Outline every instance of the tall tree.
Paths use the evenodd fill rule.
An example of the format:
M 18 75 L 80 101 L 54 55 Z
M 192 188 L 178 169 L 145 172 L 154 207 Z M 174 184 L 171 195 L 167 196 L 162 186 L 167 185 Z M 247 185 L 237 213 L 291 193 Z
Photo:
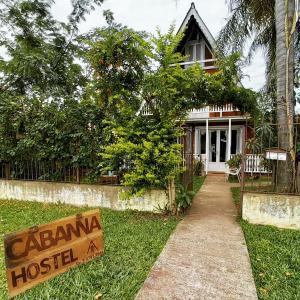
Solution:
M 297 13 L 298 0 L 272 0 L 268 1 L 260 0 L 229 0 L 231 15 L 227 23 L 221 32 L 218 41 L 220 48 L 223 47 L 227 51 L 240 51 L 244 49 L 247 42 L 252 41 L 248 55 L 249 59 L 256 49 L 261 47 L 265 50 L 267 61 L 267 77 L 269 85 L 277 90 L 276 105 L 278 128 L 278 136 L 279 146 L 287 150 L 289 155 L 287 165 L 279 162 L 279 168 L 276 173 L 278 186 L 281 191 L 288 191 L 292 192 L 296 189 L 295 182 L 295 156 L 294 133 L 293 123 L 294 119 L 294 105 L 295 107 L 294 92 L 295 57 L 299 57 L 300 47 L 299 39 L 300 29 L 298 22 Z
M 295 154 L 294 131 L 293 125 L 294 119 L 294 105 L 295 107 L 294 97 L 294 33 L 296 29 L 297 15 L 295 8 L 295 0 L 276 0 L 275 12 L 276 14 L 276 54 L 277 76 L 277 110 L 278 132 L 278 137 L 279 147 L 288 150 L 288 155 L 287 166 L 281 162 L 279 164 L 279 169 L 277 173 L 278 179 L 279 189 L 294 192 L 296 188 L 295 183 L 296 170 L 295 169 Z
M 264 49 L 266 56 L 268 78 L 270 82 L 275 71 L 276 39 L 275 10 L 275 0 L 227 0 L 229 4 L 230 15 L 225 26 L 221 31 L 218 38 L 218 44 L 219 48 L 226 53 L 237 52 L 243 52 L 249 41 L 250 41 L 250 47 L 247 54 L 249 61 L 257 49 L 262 48 Z
M 85 73 L 82 62 L 81 45 L 79 41 L 79 24 L 94 7 L 101 4 L 104 0 L 72 0 L 72 9 L 66 22 L 60 22 L 53 17 L 51 10 L 55 0 L 0 0 L 0 47 L 6 54 L 0 58 L 0 160 L 11 161 L 35 159 L 47 161 L 56 160 L 66 161 L 87 166 L 88 157 L 94 157 L 95 147 L 99 142 L 92 134 L 99 133 L 99 120 L 102 114 L 94 110 L 98 107 L 91 101 L 82 101 L 83 90 L 88 81 L 88 77 Z

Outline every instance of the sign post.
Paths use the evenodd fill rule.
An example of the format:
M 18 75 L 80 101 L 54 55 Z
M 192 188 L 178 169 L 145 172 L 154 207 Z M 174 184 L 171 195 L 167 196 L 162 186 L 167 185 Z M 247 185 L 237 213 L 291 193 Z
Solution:
M 13 297 L 38 284 L 56 276 L 79 264 L 86 262 L 97 256 L 103 255 L 104 251 L 103 231 L 100 223 L 99 210 L 94 210 L 71 217 L 69 217 L 46 224 L 34 227 L 7 235 L 4 239 L 6 270 L 8 285 L 9 296 Z

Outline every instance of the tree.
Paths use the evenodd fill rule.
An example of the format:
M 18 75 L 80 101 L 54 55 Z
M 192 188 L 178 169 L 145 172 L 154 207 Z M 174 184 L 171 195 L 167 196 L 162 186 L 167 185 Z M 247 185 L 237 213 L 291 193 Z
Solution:
M 0 45 L 6 54 L 0 60 L 0 161 L 21 163 L 32 159 L 49 163 L 60 161 L 60 165 L 73 165 L 89 167 L 96 164 L 94 157 L 101 139 L 101 116 L 100 109 L 91 99 L 83 100 L 83 93 L 89 79 L 88 75 L 85 71 L 82 56 L 78 25 L 95 6 L 101 4 L 104 0 L 76 0 L 72 1 L 73 8 L 66 22 L 60 22 L 54 19 L 51 13 L 52 0 L 0 0 Z
M 52 99 L 60 101 L 66 97 L 80 97 L 81 88 L 86 84 L 86 77 L 78 60 L 80 60 L 80 46 L 78 43 L 78 24 L 93 7 L 94 3 L 98 5 L 104 1 L 102 0 L 84 1 L 80 0 L 72 1 L 73 9 L 66 23 L 55 20 L 51 14 L 51 7 L 54 2 L 53 0 L 22 0 L 12 1 L 0 0 L 0 23 L 1 27 L 0 44 L 6 53 L 5 58 L 0 59 L 1 79 L 0 83 L 2 93 L 11 94 L 15 96 L 25 96 L 31 98 L 38 98 L 42 101 Z
M 121 171 L 123 175 L 122 182 L 129 190 L 129 195 L 142 193 L 152 187 L 167 187 L 168 181 L 177 177 L 184 169 L 182 162 L 182 146 L 177 142 L 184 133 L 183 127 L 189 110 L 207 105 L 222 105 L 230 101 L 242 111 L 254 111 L 256 107 L 256 93 L 237 85 L 239 81 L 238 54 L 219 61 L 219 72 L 212 74 L 205 73 L 199 64 L 187 69 L 182 68 L 179 63 L 184 61 L 184 57 L 175 51 L 182 36 L 174 34 L 173 26 L 166 35 L 159 32 L 149 40 L 135 44 L 141 55 L 135 55 L 143 64 L 143 68 L 135 69 L 139 74 L 138 84 L 129 85 L 119 79 L 127 78 L 119 75 L 124 71 L 131 52 L 131 45 L 124 48 L 122 43 L 118 44 L 114 43 L 113 52 L 113 60 L 108 59 L 108 64 L 99 58 L 100 53 L 105 54 L 110 47 L 111 42 L 117 31 L 118 37 L 128 33 L 128 28 L 120 28 L 116 31 L 109 28 L 100 33 L 107 38 L 98 37 L 99 41 L 94 41 L 90 43 L 89 59 L 93 62 L 95 91 L 100 101 L 107 99 L 106 91 L 107 81 L 107 76 L 111 76 L 109 82 L 116 85 L 110 92 L 108 99 L 114 99 L 116 107 L 123 108 L 111 111 L 110 120 L 123 120 L 119 122 L 110 121 L 111 143 L 103 148 L 101 155 L 103 159 L 102 164 L 103 170 Z M 137 101 L 139 107 L 143 104 L 150 109 L 151 115 L 147 116 L 137 113 L 136 106 L 131 105 Z M 118 61 L 118 68 L 114 68 L 112 61 Z M 138 33 L 130 31 L 131 39 Z M 134 64 L 139 66 L 138 59 Z
M 275 75 L 276 37 L 275 14 L 275 0 L 250 0 L 229 0 L 229 7 L 231 14 L 226 24 L 220 33 L 217 42 L 220 49 L 227 54 L 238 51 L 239 52 L 243 52 L 248 41 L 251 41 L 249 51 L 247 55 L 249 60 L 250 60 L 257 49 L 261 48 L 265 50 L 267 65 L 267 76 L 270 84 Z
M 296 177 L 295 162 L 296 158 L 294 136 L 294 128 L 293 124 L 294 120 L 294 105 L 295 107 L 294 97 L 294 33 L 296 29 L 297 18 L 296 20 L 295 1 L 293 0 L 276 0 L 276 54 L 277 76 L 277 110 L 278 132 L 278 137 L 279 147 L 287 150 L 288 154 L 287 166 L 281 162 L 277 172 L 278 182 L 280 190 L 286 190 L 293 193 L 296 189 Z
M 233 55 L 218 62 L 219 71 L 214 74 L 208 74 L 198 65 L 185 69 L 178 64 L 184 60 L 181 54 L 175 52 L 182 36 L 174 34 L 174 25 L 166 35 L 159 33 L 151 37 L 143 32 L 137 32 L 114 22 L 112 13 L 108 11 L 104 12 L 109 26 L 97 29 L 85 35 L 78 36 L 78 21 L 82 19 L 90 1 L 77 1 L 67 24 L 58 22 L 51 17 L 50 10 L 52 1 L 32 0 L 10 1 L 8 6 L 4 5 L 0 19 L 4 24 L 16 28 L 11 34 L 5 32 L 1 41 L 8 53 L 8 58 L 2 59 L 0 66 L 1 77 L 0 112 L 0 160 L 23 162 L 31 158 L 44 162 L 55 163 L 58 167 L 71 165 L 94 168 L 98 164 L 104 173 L 108 170 L 117 171 L 122 177 L 122 183 L 128 187 L 131 194 L 139 194 L 152 187 L 166 187 L 169 180 L 174 178 L 183 171 L 181 147 L 177 140 L 184 134 L 182 126 L 190 109 L 214 104 L 221 105 L 229 101 L 242 111 L 254 111 L 256 106 L 255 93 L 238 85 L 240 78 L 238 65 L 239 55 Z M 152 116 L 146 117 L 137 113 L 143 102 L 151 108 Z
M 294 131 L 293 127 L 295 99 L 294 97 L 295 57 L 299 57 L 300 50 L 299 45 L 299 39 L 300 29 L 295 8 L 295 4 L 298 0 L 274 0 L 270 1 L 256 0 L 251 1 L 245 0 L 230 0 L 230 8 L 232 13 L 226 25 L 221 32 L 219 38 L 219 45 L 230 51 L 241 50 L 245 47 L 245 43 L 254 35 L 249 54 L 249 58 L 258 47 L 264 47 L 267 60 L 267 77 L 269 85 L 269 94 L 274 93 L 273 89 L 277 89 L 276 106 L 278 129 L 278 136 L 279 146 L 287 150 L 289 157 L 287 166 L 280 162 L 279 168 L 274 176 L 278 176 L 278 188 L 282 191 L 286 190 L 291 192 L 296 190 L 295 181 L 295 154 Z

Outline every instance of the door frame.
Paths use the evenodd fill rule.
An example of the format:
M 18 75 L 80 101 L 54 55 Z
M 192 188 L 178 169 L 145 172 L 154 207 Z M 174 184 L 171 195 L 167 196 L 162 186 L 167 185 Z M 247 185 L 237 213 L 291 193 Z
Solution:
M 207 163 L 207 171 L 218 172 L 226 172 L 228 168 L 226 164 L 224 163 L 223 167 L 221 168 L 215 165 L 215 169 L 214 167 L 209 161 L 210 151 L 210 132 L 215 130 L 220 133 L 221 132 L 217 130 L 223 130 L 227 131 L 227 135 L 226 156 L 226 161 L 229 159 L 228 154 L 228 141 L 229 125 L 212 126 L 208 125 L 209 136 L 208 140 L 209 146 L 205 148 L 207 149 L 208 147 L 208 153 L 204 154 L 206 160 L 208 160 Z M 199 138 L 197 135 L 197 133 L 200 137 L 199 130 L 207 132 L 206 131 L 206 126 L 204 125 L 196 125 L 195 128 L 194 150 L 195 149 L 194 157 L 203 157 L 203 153 L 200 153 L 201 150 Z M 238 130 L 239 141 L 238 150 L 239 148 L 239 153 L 242 153 L 243 142 L 245 134 L 245 130 L 244 125 L 232 125 L 230 130 Z M 217 163 L 212 163 L 212 164 L 216 164 Z
M 211 171 L 226 171 L 226 162 L 228 159 L 227 155 L 228 151 L 228 134 L 229 128 L 219 129 L 212 128 L 208 130 L 209 132 L 209 145 L 208 150 L 209 148 L 208 163 L 208 169 Z M 225 157 L 225 161 L 223 162 L 220 161 L 221 153 L 221 131 L 224 131 L 226 136 L 226 142 Z M 216 147 L 215 151 L 216 155 L 215 161 L 212 161 L 211 157 L 212 153 L 211 136 L 212 132 L 216 132 Z

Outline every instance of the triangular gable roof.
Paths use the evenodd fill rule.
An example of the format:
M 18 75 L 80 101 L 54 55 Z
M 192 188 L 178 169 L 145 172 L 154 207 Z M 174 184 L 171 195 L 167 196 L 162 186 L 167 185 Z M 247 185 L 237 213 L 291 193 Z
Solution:
M 195 19 L 199 27 L 203 33 L 205 37 L 210 44 L 210 46 L 214 48 L 215 44 L 215 40 L 211 33 L 203 21 L 195 7 L 195 5 L 193 1 L 189 10 L 178 31 L 179 32 L 183 32 L 186 28 L 192 16 L 194 16 Z

